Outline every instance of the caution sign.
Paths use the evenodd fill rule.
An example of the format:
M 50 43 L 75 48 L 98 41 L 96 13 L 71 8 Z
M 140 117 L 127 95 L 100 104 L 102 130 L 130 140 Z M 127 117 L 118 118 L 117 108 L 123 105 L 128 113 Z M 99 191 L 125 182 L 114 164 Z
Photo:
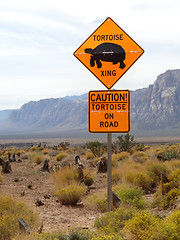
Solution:
M 107 18 L 99 27 L 98 29 L 94 31 L 86 41 L 74 52 L 74 56 L 82 63 L 105 85 L 107 89 L 111 89 L 112 87 L 135 62 L 144 52 L 144 50 L 123 30 L 110 18 Z
M 130 131 L 130 94 L 129 90 L 109 90 L 104 91 L 91 91 L 89 92 L 88 101 L 89 106 L 88 110 L 89 116 L 89 132 L 96 133 L 103 133 L 107 132 L 118 133 L 126 133 Z

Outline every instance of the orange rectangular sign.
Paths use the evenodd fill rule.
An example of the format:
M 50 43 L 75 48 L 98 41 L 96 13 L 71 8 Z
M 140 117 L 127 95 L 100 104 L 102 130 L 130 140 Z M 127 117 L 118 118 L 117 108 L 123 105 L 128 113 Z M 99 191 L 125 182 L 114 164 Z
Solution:
M 89 107 L 88 111 L 89 115 L 89 132 L 96 133 L 114 132 L 115 133 L 126 133 L 130 131 L 130 91 L 128 90 L 107 90 L 105 91 L 91 91 L 90 90 L 88 99 L 89 103 Z

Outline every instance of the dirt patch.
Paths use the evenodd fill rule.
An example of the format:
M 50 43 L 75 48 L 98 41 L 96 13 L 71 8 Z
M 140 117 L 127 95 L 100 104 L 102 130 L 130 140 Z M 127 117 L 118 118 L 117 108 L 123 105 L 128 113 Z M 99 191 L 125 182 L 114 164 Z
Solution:
M 65 230 L 65 231 L 72 227 L 78 227 L 86 229 L 93 229 L 94 219 L 102 214 L 94 211 L 89 210 L 84 206 L 83 201 L 76 206 L 65 206 L 60 204 L 54 194 L 53 181 L 52 183 L 51 173 L 41 171 L 41 166 L 35 166 L 28 160 L 24 160 L 21 162 L 12 162 L 11 165 L 12 169 L 12 173 L 8 174 L 2 174 L 3 182 L 0 186 L 0 194 L 10 196 L 27 204 L 33 211 L 38 213 L 43 223 L 43 231 L 50 231 L 58 229 Z M 90 191 L 93 192 L 98 192 L 100 188 L 105 187 L 107 183 L 104 183 L 104 177 L 99 175 L 98 178 L 98 182 L 96 182 Z M 35 202 L 39 198 L 43 202 L 44 206 L 36 206 Z

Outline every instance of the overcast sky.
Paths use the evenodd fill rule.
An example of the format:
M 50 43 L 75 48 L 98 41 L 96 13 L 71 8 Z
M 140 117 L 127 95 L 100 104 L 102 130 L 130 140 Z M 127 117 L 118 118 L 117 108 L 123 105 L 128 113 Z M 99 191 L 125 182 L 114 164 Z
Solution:
M 73 53 L 106 18 L 110 17 L 146 51 L 140 58 L 125 74 L 114 86 L 115 89 L 127 89 L 134 90 L 140 88 L 147 87 L 155 81 L 157 76 L 169 69 L 180 69 L 180 0 L 130 0 L 126 1 L 118 0 L 111 1 L 101 0 L 89 0 L 91 1 L 80 0 L 0 0 L 0 110 L 19 108 L 24 104 L 32 100 L 36 100 L 61 97 L 68 95 L 78 95 L 93 90 L 105 90 L 105 86 L 73 56 Z

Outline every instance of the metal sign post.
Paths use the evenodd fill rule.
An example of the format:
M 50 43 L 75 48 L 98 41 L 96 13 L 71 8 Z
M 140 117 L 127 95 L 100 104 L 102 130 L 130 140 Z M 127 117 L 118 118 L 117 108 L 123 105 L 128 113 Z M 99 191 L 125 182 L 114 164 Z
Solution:
M 111 165 L 112 159 L 112 135 L 111 133 L 107 133 L 107 148 L 108 156 L 107 165 L 108 181 L 108 191 L 107 189 L 108 195 L 108 210 L 109 212 L 112 211 L 112 163 Z

